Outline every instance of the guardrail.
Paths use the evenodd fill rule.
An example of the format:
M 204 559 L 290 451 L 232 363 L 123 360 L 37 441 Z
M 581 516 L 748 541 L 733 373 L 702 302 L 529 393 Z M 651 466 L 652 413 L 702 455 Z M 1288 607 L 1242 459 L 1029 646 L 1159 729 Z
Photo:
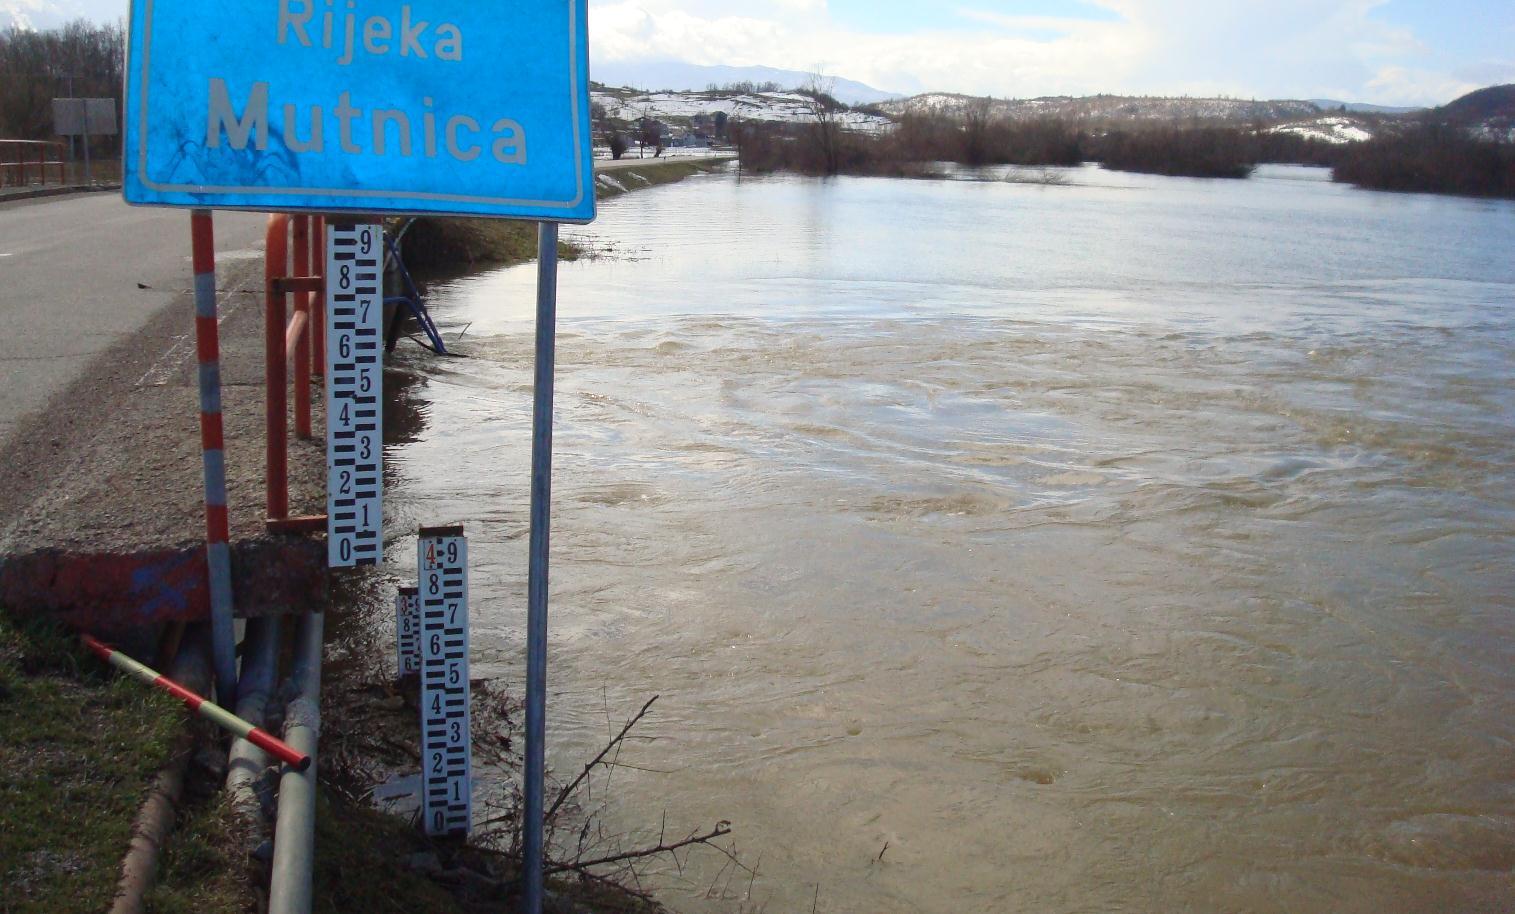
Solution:
M 57 184 L 62 185 L 67 183 L 66 171 L 67 165 L 63 158 L 64 144 L 48 141 L 14 140 L 0 139 L 0 187 L 11 186 L 26 186 L 34 182 L 28 180 L 29 174 L 35 169 L 39 183 L 45 186 L 48 182 L 48 169 L 56 169 Z
M 288 484 L 289 390 L 292 381 L 296 435 L 302 439 L 312 438 L 311 377 L 324 375 L 325 351 L 324 326 L 324 218 L 304 215 L 270 214 L 266 237 L 265 291 L 265 366 L 267 431 L 266 448 L 267 476 L 266 480 L 267 528 L 272 532 L 315 532 L 325 529 L 326 515 L 290 516 Z

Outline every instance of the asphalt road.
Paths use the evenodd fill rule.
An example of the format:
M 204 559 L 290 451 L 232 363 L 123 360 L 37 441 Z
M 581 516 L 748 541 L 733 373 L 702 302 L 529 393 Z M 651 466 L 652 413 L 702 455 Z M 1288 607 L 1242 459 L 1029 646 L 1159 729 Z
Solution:
M 96 193 L 0 203 L 0 378 L 0 444 L 6 443 L 22 420 L 37 413 L 85 372 L 100 355 L 144 328 L 151 319 L 192 287 L 189 220 L 187 211 L 127 207 L 117 193 Z M 260 214 L 216 213 L 217 257 L 227 262 L 258 257 L 266 217 Z

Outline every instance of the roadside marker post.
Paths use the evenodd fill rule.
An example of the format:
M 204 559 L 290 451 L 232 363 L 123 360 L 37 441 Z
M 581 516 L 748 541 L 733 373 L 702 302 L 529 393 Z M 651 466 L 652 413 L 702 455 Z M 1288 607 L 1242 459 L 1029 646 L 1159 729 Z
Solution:
M 382 558 L 382 475 L 383 235 L 380 223 L 331 221 L 327 225 L 326 360 L 328 566 L 378 565 Z
M 422 810 L 424 827 L 428 835 L 468 834 L 471 830 L 471 757 L 467 543 L 462 526 L 421 528 L 418 544 L 422 760 Z
M 305 771 L 311 764 L 310 756 L 297 750 L 271 734 L 184 687 L 154 670 L 89 635 L 82 635 L 81 639 L 87 648 L 109 664 L 138 681 L 166 692 L 184 703 L 188 709 L 237 737 L 244 739 L 299 771 Z
M 210 211 L 196 210 L 190 215 L 195 289 L 197 355 L 207 553 L 212 621 L 212 656 L 219 700 L 228 706 L 235 703 L 237 676 L 235 653 L 234 602 L 230 568 L 229 517 L 225 459 L 213 221 Z
M 396 598 L 396 626 L 397 676 L 401 678 L 419 674 L 421 670 L 420 641 L 420 604 L 419 589 L 415 587 L 401 587 Z

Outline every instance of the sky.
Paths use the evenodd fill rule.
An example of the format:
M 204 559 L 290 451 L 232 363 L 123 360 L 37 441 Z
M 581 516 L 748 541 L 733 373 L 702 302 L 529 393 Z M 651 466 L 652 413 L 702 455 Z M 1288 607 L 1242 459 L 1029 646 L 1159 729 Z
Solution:
M 590 0 L 591 61 L 681 61 L 694 64 L 775 67 L 853 79 L 894 92 L 944 91 L 1010 97 L 1072 94 L 1226 95 L 1244 98 L 1326 98 L 1391 105 L 1436 105 L 1489 84 L 1515 82 L 1515 2 L 1506 0 L 972 0 L 927 3 L 896 0 Z M 43 28 L 76 15 L 105 21 L 125 16 L 127 0 L 0 0 L 0 26 L 8 19 Z M 419 12 L 428 0 L 409 0 Z

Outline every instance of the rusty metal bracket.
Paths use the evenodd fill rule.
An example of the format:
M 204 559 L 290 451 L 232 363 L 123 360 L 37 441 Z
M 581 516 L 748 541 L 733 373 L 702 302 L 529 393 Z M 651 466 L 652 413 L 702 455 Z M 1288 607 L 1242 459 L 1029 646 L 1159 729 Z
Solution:
M 292 294 L 307 293 L 324 294 L 325 288 L 324 278 L 319 276 L 302 276 L 300 277 L 277 277 L 273 279 L 273 289 L 276 294 Z
M 327 515 L 313 515 L 266 519 L 266 528 L 269 533 L 280 534 L 303 534 L 325 532 L 327 524 Z

